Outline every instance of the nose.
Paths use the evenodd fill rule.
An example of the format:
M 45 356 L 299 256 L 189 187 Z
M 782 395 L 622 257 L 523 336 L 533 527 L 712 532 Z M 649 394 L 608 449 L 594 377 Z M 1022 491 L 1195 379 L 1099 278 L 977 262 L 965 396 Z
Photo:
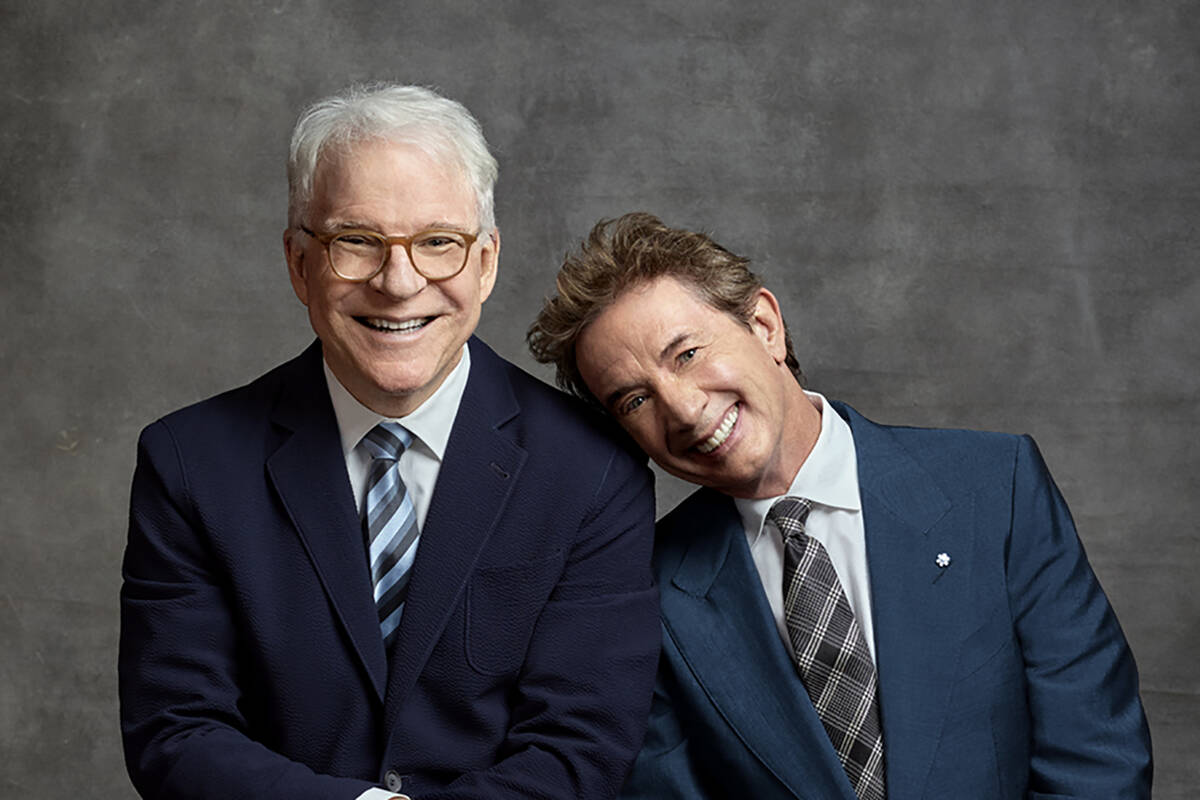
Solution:
M 412 264 L 404 245 L 394 244 L 390 249 L 387 259 L 382 269 L 368 282 L 376 290 L 393 297 L 402 299 L 417 294 L 428 284 L 428 280 L 421 275 Z
M 661 411 L 667 415 L 668 428 L 673 432 L 687 433 L 702 422 L 707 399 L 706 393 L 694 383 L 688 380 L 678 379 L 659 389 L 659 402 Z

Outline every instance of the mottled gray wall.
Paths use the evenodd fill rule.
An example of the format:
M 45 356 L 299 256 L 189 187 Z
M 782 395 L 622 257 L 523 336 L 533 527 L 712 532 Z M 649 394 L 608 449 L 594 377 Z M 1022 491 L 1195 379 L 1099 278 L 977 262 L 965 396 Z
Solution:
M 1 406 L 5 414 L 0 451 L 0 796 L 131 797 L 121 760 L 115 701 L 116 596 L 136 432 L 168 410 L 247 380 L 303 348 L 311 334 L 286 281 L 280 241 L 285 209 L 284 146 L 301 104 L 356 79 L 392 78 L 438 86 L 478 114 L 501 161 L 502 275 L 480 330 L 503 353 L 530 366 L 522 338 L 562 254 L 600 217 L 646 208 L 675 224 L 702 228 L 753 259 L 781 298 L 813 386 L 883 421 L 1032 432 L 1073 508 L 1089 551 L 1138 656 L 1158 760 L 1157 798 L 1192 798 L 1200 778 L 1200 602 L 1191 574 L 1200 563 L 1197 433 L 1200 173 L 1200 29 L 1197 2 L 967 0 L 584 3 L 519 2 L 345 3 L 244 0 L 178 3 L 5 0 L 0 5 L 0 134 Z M 663 485 L 664 504 L 680 497 L 679 486 Z

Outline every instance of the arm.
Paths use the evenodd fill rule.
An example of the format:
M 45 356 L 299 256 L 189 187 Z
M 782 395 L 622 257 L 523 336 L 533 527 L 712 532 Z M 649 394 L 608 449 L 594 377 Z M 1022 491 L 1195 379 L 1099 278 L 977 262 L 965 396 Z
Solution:
M 127 767 L 137 791 L 144 797 L 199 798 L 356 798 L 372 785 L 366 781 L 321 775 L 254 740 L 239 703 L 242 698 L 237 651 L 237 625 L 231 606 L 231 590 L 206 533 L 204 517 L 192 504 L 174 441 L 165 423 L 152 424 L 142 435 L 132 490 L 129 535 L 123 567 L 119 677 L 122 729 Z
M 457 800 L 543 797 L 566 798 L 614 798 L 642 741 L 660 642 L 657 594 L 648 568 L 653 539 L 653 492 L 649 471 L 622 452 L 614 455 L 567 553 L 561 576 L 540 613 L 512 697 L 510 726 L 492 767 L 464 774 L 443 789 L 425 791 L 415 783 L 411 792 L 415 800 Z
M 1149 733 L 1139 697 L 1136 665 L 1114 614 L 1088 562 L 1065 502 L 1055 486 L 1033 441 L 1026 436 L 1019 444 L 1015 465 L 1012 536 L 1006 556 L 1010 604 L 1025 663 L 1032 728 L 1030 797 L 1127 798 L 1149 798 L 1152 768 Z

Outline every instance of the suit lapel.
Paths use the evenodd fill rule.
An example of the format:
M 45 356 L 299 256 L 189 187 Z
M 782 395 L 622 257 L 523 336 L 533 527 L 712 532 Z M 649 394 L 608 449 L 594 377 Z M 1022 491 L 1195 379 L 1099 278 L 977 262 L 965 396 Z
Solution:
M 780 638 L 748 548 L 741 522 L 731 501 L 709 490 L 701 490 L 699 503 L 676 534 L 691 541 L 669 584 L 662 587 L 663 617 L 670 636 L 693 675 L 729 726 L 750 752 L 798 798 L 855 799 L 835 753 Z
M 961 615 L 955 613 L 967 599 L 973 509 L 967 504 L 952 504 L 911 453 L 899 446 L 890 430 L 870 422 L 842 404 L 834 404 L 851 425 L 857 455 L 870 578 L 889 798 L 922 797 L 954 684 Z M 950 567 L 940 568 L 935 560 L 943 552 L 951 557 Z
M 500 358 L 475 338 L 471 340 L 471 370 L 453 427 L 421 537 L 395 647 L 402 657 L 393 659 L 387 686 L 387 723 L 390 730 L 404 698 L 414 684 L 444 628 L 474 568 L 478 556 L 502 512 L 528 454 L 499 430 L 520 411 Z
M 284 378 L 272 418 L 283 432 L 281 442 L 265 461 L 268 474 L 312 562 L 337 618 L 351 640 L 355 653 L 368 674 L 380 701 L 384 698 L 387 667 L 375 609 L 360 524 L 349 483 L 335 417 L 322 370 L 320 344 L 315 343 L 289 365 L 290 373 Z

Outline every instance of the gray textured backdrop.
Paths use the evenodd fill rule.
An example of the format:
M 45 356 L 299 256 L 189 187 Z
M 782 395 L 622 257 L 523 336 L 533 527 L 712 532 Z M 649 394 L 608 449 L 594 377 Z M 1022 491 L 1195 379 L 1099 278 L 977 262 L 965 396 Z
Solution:
M 529 366 L 522 337 L 563 253 L 600 217 L 646 208 L 679 225 L 703 228 L 754 261 L 781 298 L 812 386 L 882 421 L 1032 432 L 1075 512 L 1086 546 L 1136 651 L 1156 748 L 1159 798 L 1194 798 L 1200 775 L 1200 621 L 1197 469 L 1200 156 L 1200 3 L 976 0 L 581 3 L 519 2 L 366 3 L 219 1 L 184 3 L 0 1 L 0 149 L 4 163 L 0 205 L 3 439 L 0 454 L 0 796 L 130 797 L 117 732 L 115 682 L 119 569 L 136 432 L 160 414 L 251 378 L 303 348 L 311 334 L 286 279 L 280 239 L 285 213 L 284 148 L 290 126 L 303 103 L 358 79 L 391 78 L 437 86 L 478 114 L 502 164 L 497 206 L 504 239 L 500 284 L 485 308 L 481 332 L 499 351 Z M 663 505 L 679 499 L 679 486 L 663 485 Z

